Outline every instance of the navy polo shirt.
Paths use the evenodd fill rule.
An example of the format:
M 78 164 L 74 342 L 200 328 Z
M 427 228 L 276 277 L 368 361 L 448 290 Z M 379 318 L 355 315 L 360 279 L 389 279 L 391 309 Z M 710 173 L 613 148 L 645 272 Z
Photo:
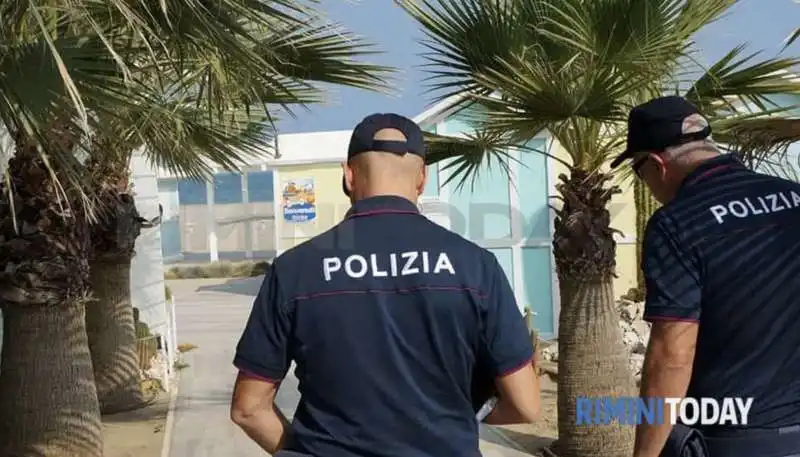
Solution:
M 657 211 L 648 224 L 643 245 L 643 263 L 647 292 L 644 316 L 645 320 L 682 320 L 699 322 L 699 334 L 688 397 L 754 397 L 747 426 L 769 428 L 800 424 L 800 184 L 753 172 L 731 156 L 725 155 L 705 162 L 688 176 L 675 199 Z
M 478 429 L 469 392 L 475 363 L 490 367 L 500 376 L 525 366 L 532 358 L 532 343 L 506 276 L 492 254 L 422 216 L 413 202 L 399 197 L 383 196 L 358 201 L 341 224 L 278 257 L 265 279 L 237 349 L 234 365 L 250 375 L 279 381 L 294 360 L 302 397 L 293 421 L 294 450 L 327 457 L 479 457 Z M 486 354 L 487 360 L 476 360 L 477 354 Z

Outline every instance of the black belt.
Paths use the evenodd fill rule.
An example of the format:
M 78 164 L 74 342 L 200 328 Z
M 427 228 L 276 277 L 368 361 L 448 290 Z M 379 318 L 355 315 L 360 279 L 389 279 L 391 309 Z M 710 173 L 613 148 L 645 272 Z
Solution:
M 737 429 L 710 429 L 705 433 L 693 428 L 679 424 L 674 427 L 660 457 L 789 457 L 800 456 L 800 424 L 796 425 L 772 429 L 745 428 Z
M 800 424 L 795 425 L 776 428 L 710 428 L 702 432 L 708 438 L 724 438 L 755 437 L 768 436 L 773 437 L 800 433 Z
M 777 457 L 786 457 L 794 455 L 800 455 L 800 424 L 791 426 L 771 429 L 753 428 L 710 430 L 705 434 L 710 457 L 736 457 L 740 456 Z

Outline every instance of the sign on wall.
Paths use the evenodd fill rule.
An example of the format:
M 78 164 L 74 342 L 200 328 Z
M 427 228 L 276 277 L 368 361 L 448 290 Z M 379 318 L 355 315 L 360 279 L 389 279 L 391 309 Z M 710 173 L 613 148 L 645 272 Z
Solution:
M 313 178 L 304 178 L 302 179 L 292 179 L 284 180 L 282 184 L 282 203 L 283 217 L 286 222 L 298 223 L 307 222 L 314 220 L 317 214 L 314 182 Z

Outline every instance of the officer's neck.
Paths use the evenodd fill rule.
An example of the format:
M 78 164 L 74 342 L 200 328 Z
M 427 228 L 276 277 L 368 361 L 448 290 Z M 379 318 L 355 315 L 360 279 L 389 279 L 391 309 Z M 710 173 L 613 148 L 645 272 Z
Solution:
M 415 204 L 417 204 L 419 193 L 416 189 L 376 188 L 371 188 L 373 189 L 354 190 L 353 195 L 353 202 L 375 197 L 390 196 L 403 198 L 410 201 Z

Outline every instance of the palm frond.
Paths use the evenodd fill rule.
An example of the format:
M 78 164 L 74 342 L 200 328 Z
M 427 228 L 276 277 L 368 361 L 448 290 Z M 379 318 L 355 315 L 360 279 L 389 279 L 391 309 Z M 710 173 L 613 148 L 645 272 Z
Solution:
M 440 163 L 441 170 L 451 170 L 448 177 L 442 185 L 455 181 L 456 189 L 461 189 L 468 184 L 472 189 L 479 177 L 481 168 L 489 169 L 494 167 L 498 167 L 507 174 L 510 169 L 510 162 L 515 160 L 510 152 L 515 148 L 514 143 L 505 138 L 489 132 L 479 130 L 462 137 L 455 137 L 425 133 L 426 151 L 426 164 Z
M 715 125 L 716 129 L 719 133 L 715 133 L 715 138 L 731 152 L 737 154 L 751 167 L 758 168 L 761 164 L 780 159 L 781 156 L 788 152 L 790 146 L 800 140 L 800 119 L 788 118 L 746 117 L 744 118 L 718 121 Z
M 678 61 L 692 53 L 691 37 L 704 26 L 720 17 L 736 0 L 687 1 L 675 0 L 585 2 L 581 0 L 515 0 L 502 2 L 474 0 L 447 2 L 396 0 L 419 24 L 424 31 L 431 90 L 441 93 L 440 99 L 458 93 L 466 103 L 478 104 L 486 111 L 480 130 L 513 143 L 524 144 L 545 128 L 562 142 L 574 166 L 600 167 L 621 145 L 620 135 L 614 133 L 613 138 L 582 138 L 576 134 L 607 135 L 625 120 L 629 108 L 648 95 L 661 93 L 665 75 L 679 68 Z
M 451 170 L 443 185 L 455 181 L 455 189 L 463 189 L 467 184 L 471 190 L 483 172 L 489 171 L 496 166 L 506 174 L 510 173 L 512 162 L 520 163 L 520 159 L 516 158 L 516 153 L 523 154 L 542 154 L 567 166 L 571 165 L 558 157 L 550 155 L 549 148 L 539 149 L 527 145 L 521 145 L 512 138 L 478 128 L 474 131 L 459 137 L 429 133 L 424 134 L 426 146 L 426 164 L 440 164 L 440 170 Z
M 759 53 L 744 55 L 745 46 L 741 45 L 734 48 L 705 71 L 686 92 L 685 97 L 697 106 L 701 111 L 710 117 L 750 110 L 766 110 L 778 106 L 769 99 L 770 95 L 800 93 L 800 79 L 792 76 L 789 70 L 800 64 L 800 58 L 784 58 L 766 59 L 754 62 Z
M 270 143 L 273 109 L 321 101 L 324 91 L 313 82 L 349 85 L 361 88 L 384 90 L 389 69 L 359 60 L 376 52 L 369 44 L 325 20 L 309 1 L 279 0 L 160 1 L 78 0 L 69 2 L 7 2 L 1 6 L 0 39 L 5 45 L 0 60 L 0 123 L 13 136 L 35 144 L 66 187 L 82 188 L 81 162 L 74 153 L 77 147 L 97 157 L 105 152 L 91 147 L 91 136 L 123 135 L 125 142 L 117 144 L 131 149 L 145 144 L 151 159 L 162 166 L 193 176 L 208 172 L 207 161 L 233 169 L 249 156 L 263 153 Z M 81 139 L 64 148 L 64 132 Z
M 785 43 L 784 48 L 788 47 L 795 43 L 800 37 L 800 28 L 796 28 L 790 35 L 787 39 Z

